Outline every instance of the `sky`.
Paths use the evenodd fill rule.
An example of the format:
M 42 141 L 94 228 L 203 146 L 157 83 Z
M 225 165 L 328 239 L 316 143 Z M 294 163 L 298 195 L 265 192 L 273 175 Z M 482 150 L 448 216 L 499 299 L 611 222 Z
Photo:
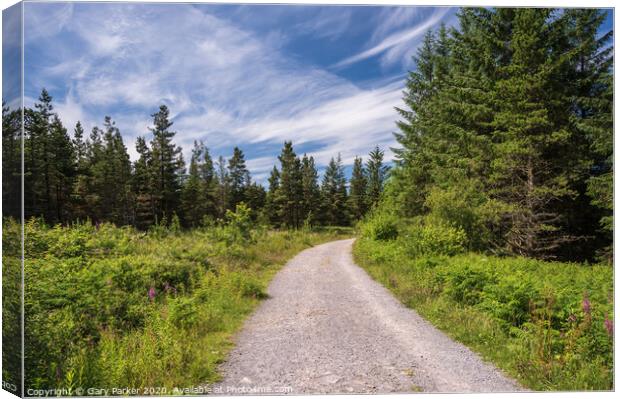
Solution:
M 187 162 L 194 140 L 203 140 L 213 156 L 229 156 L 237 145 L 243 150 L 254 181 L 265 183 L 285 140 L 292 140 L 296 153 L 313 155 L 320 170 L 339 153 L 349 170 L 355 156 L 364 156 L 377 145 L 384 149 L 388 162 L 393 156 L 389 148 L 396 145 L 393 134 L 397 114 L 393 107 L 402 106 L 402 93 L 407 72 L 414 67 L 411 59 L 427 30 L 437 28 L 440 24 L 455 25 L 457 9 L 448 7 L 257 5 L 129 3 L 24 3 L 24 90 L 26 106 L 32 106 L 44 86 L 53 96 L 56 111 L 71 132 L 78 119 L 89 132 L 93 126 L 101 126 L 105 115 L 111 116 L 120 129 L 131 157 L 136 158 L 135 141 L 138 136 L 150 137 L 151 116 L 161 104 L 166 104 L 171 112 L 176 143 L 183 147 Z M 10 48 L 6 34 L 2 52 Z

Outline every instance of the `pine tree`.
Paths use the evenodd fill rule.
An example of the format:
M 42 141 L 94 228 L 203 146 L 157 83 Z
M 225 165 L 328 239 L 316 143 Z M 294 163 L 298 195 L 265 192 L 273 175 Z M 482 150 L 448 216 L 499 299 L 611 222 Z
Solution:
M 152 167 L 152 154 L 148 146 L 144 137 L 140 136 L 136 140 L 136 148 L 139 158 L 135 161 L 133 169 L 132 187 L 135 198 L 135 225 L 141 229 L 146 229 L 150 226 L 155 223 L 156 215 L 154 192 L 154 171 Z
M 70 217 L 70 202 L 73 183 L 76 173 L 76 161 L 72 142 L 66 130 L 57 115 L 54 115 L 50 126 L 49 147 L 50 154 L 48 158 L 50 162 L 50 181 L 53 187 L 53 197 L 51 200 L 54 205 L 54 220 L 61 222 L 67 222 Z
M 84 163 L 86 162 L 87 154 L 87 148 L 86 143 L 84 140 L 84 130 L 80 121 L 78 121 L 75 126 L 74 131 L 72 143 L 74 149 L 75 157 L 79 173 L 83 173 L 85 167 Z
M 389 168 L 389 167 L 383 164 L 384 151 L 382 151 L 378 146 L 370 152 L 366 167 L 368 179 L 367 188 L 367 203 L 369 207 L 374 207 L 379 203 Z
M 613 234 L 613 76 L 612 70 L 613 60 L 612 31 L 599 32 L 607 13 L 596 9 L 570 9 L 565 11 L 565 18 L 569 27 L 568 44 L 572 57 L 569 75 L 567 79 L 573 112 L 572 117 L 575 130 L 572 142 L 580 147 L 575 153 L 579 153 L 584 161 L 583 167 L 588 169 L 588 178 L 583 185 L 579 179 L 574 187 L 579 194 L 570 208 L 566 210 L 569 220 L 568 224 L 577 236 L 590 236 L 600 226 L 602 234 L 595 238 L 599 243 L 588 240 L 579 240 L 579 249 L 573 244 L 567 247 L 572 251 L 579 250 L 584 252 L 596 248 L 602 248 L 599 254 L 611 261 Z M 586 206 L 589 200 L 593 207 Z
M 170 130 L 173 123 L 169 119 L 169 110 L 165 105 L 161 105 L 158 112 L 153 114 L 153 127 L 149 128 L 153 135 L 153 139 L 151 143 L 152 161 L 152 166 L 156 172 L 154 182 L 157 195 L 155 198 L 156 204 L 156 210 L 157 222 L 161 221 L 165 217 L 168 222 L 179 209 L 180 202 L 181 182 L 184 169 L 184 164 L 181 148 L 175 145 L 172 140 L 176 133 Z
M 74 129 L 74 137 L 72 141 L 75 156 L 76 168 L 76 174 L 71 191 L 71 216 L 73 220 L 85 221 L 89 216 L 89 212 L 86 200 L 88 193 L 89 170 L 88 149 L 88 144 L 84 137 L 84 130 L 80 121 L 78 121 Z
M 230 209 L 231 196 L 230 179 L 226 165 L 226 161 L 224 157 L 220 156 L 218 159 L 216 176 L 217 182 L 216 196 L 217 212 L 217 217 L 221 219 L 225 218 L 226 210 Z
M 342 226 L 348 224 L 348 218 L 346 205 L 347 201 L 346 182 L 340 154 L 339 153 L 337 159 L 331 158 L 324 175 L 321 187 L 322 205 L 322 217 L 323 223 L 329 225 Z
M 301 217 L 305 223 L 314 224 L 319 220 L 320 202 L 320 190 L 318 182 L 318 172 L 315 165 L 314 159 L 312 156 L 308 157 L 305 153 L 301 161 L 302 187 L 302 202 Z
M 106 116 L 104 120 L 104 132 L 96 127 L 92 130 L 90 148 L 90 180 L 88 184 L 89 200 L 87 200 L 91 218 L 95 221 L 109 221 L 119 225 L 133 224 L 133 201 L 131 187 L 131 162 L 119 130 L 110 117 Z
M 230 202 L 229 207 L 234 210 L 238 204 L 245 201 L 245 190 L 251 184 L 250 174 L 246 167 L 244 153 L 238 147 L 234 147 L 232 156 L 228 162 L 228 178 L 230 186 Z
M 246 187 L 244 195 L 245 195 L 245 202 L 247 206 L 252 211 L 251 216 L 253 220 L 257 220 L 258 217 L 261 211 L 264 207 L 266 202 L 266 196 L 267 194 L 263 186 L 255 182 Z
M 266 200 L 264 209 L 265 215 L 267 219 L 272 226 L 279 227 L 281 223 L 279 208 L 280 210 L 280 204 L 278 196 L 279 192 L 280 180 L 280 174 L 275 164 L 269 176 L 268 183 L 268 191 L 266 195 Z
M 394 149 L 397 160 L 397 165 L 402 166 L 394 172 L 394 189 L 392 194 L 396 202 L 400 204 L 402 211 L 408 216 L 422 214 L 425 198 L 432 180 L 429 165 L 432 156 L 428 154 L 424 145 L 425 131 L 419 121 L 423 115 L 429 101 L 436 90 L 435 84 L 436 38 L 430 29 L 426 34 L 422 43 L 413 60 L 416 65 L 416 70 L 410 73 L 407 80 L 404 101 L 406 108 L 395 108 L 402 119 L 396 122 L 399 132 L 394 133 L 396 140 L 403 147 Z
M 194 145 L 191 157 L 188 176 L 184 183 L 181 194 L 181 203 L 182 207 L 184 224 L 190 227 L 195 227 L 200 225 L 207 212 L 206 205 L 206 185 L 201 174 L 202 164 L 204 157 L 205 148 L 203 142 L 194 141 Z
M 361 157 L 355 157 L 350 183 L 349 204 L 350 213 L 353 220 L 360 220 L 365 214 L 367 210 L 367 179 L 366 172 L 363 165 Z
M 52 201 L 52 186 L 51 175 L 52 171 L 50 157 L 51 153 L 49 148 L 50 138 L 50 126 L 53 113 L 52 98 L 46 90 L 43 88 L 34 109 L 25 109 L 24 114 L 25 123 L 24 128 L 24 147 L 25 151 L 24 158 L 24 179 L 25 217 L 40 216 L 53 223 L 55 219 Z
M 553 38 L 553 26 L 547 23 L 552 11 L 547 9 L 520 9 L 515 11 L 511 48 L 513 54 L 510 65 L 501 68 L 504 77 L 496 82 L 497 108 L 494 117 L 495 137 L 497 157 L 493 164 L 493 177 L 498 198 L 511 207 L 506 216 L 510 226 L 506 238 L 508 248 L 511 252 L 527 256 L 547 256 L 569 239 L 561 227 L 562 217 L 554 208 L 558 202 L 570 198 L 575 194 L 570 185 L 575 167 L 567 113 L 562 111 L 569 106 L 563 96 L 563 80 L 558 78 L 566 58 L 550 51 L 549 38 Z
M 217 178 L 213 161 L 208 148 L 205 145 L 204 149 L 202 162 L 199 167 L 203 186 L 203 199 L 205 203 L 204 207 L 206 215 L 210 218 L 217 218 L 217 205 L 216 201 L 217 185 Z
M 302 209 L 303 194 L 301 162 L 293 150 L 292 142 L 289 141 L 284 143 L 282 151 L 278 158 L 281 164 L 279 187 L 277 194 L 280 207 L 279 210 L 281 219 L 285 225 L 291 228 L 300 228 L 303 222 Z

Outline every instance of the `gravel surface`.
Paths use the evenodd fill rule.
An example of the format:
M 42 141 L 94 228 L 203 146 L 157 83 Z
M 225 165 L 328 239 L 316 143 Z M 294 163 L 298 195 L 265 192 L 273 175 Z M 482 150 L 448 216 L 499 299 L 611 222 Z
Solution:
M 343 393 L 436 392 L 504 392 L 522 390 L 517 384 L 463 345 L 455 342 L 424 320 L 414 311 L 403 306 L 389 291 L 369 277 L 366 272 L 353 262 L 351 251 L 353 240 L 343 240 L 320 245 L 301 252 L 276 275 L 268 289 L 269 297 L 246 322 L 243 329 L 235 338 L 236 346 L 220 369 L 225 379 L 212 387 L 216 394 Z

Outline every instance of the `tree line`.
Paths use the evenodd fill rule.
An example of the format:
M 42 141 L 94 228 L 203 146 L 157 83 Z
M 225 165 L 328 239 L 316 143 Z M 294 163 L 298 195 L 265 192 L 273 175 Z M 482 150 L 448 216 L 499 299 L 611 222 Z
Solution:
M 279 165 L 274 165 L 266 188 L 251 179 L 243 151 L 236 146 L 228 160 L 221 156 L 214 160 L 208 147 L 201 141 L 195 141 L 188 166 L 183 158 L 182 148 L 174 143 L 175 133 L 168 108 L 163 104 L 154 114 L 149 139 L 144 135 L 136 139 L 137 160 L 131 161 L 120 130 L 110 116 L 105 116 L 102 128 L 95 126 L 87 137 L 81 122 L 77 122 L 71 136 L 55 111 L 50 94 L 43 89 L 34 107 L 24 109 L 24 218 L 40 217 L 50 224 L 66 224 L 76 221 L 109 222 L 146 229 L 154 225 L 167 225 L 176 219 L 184 226 L 190 228 L 215 222 L 242 203 L 251 209 L 254 221 L 280 228 L 299 228 L 303 226 L 331 225 L 346 226 L 363 217 L 369 209 L 378 203 L 389 169 L 384 163 L 384 152 L 378 147 L 371 151 L 366 163 L 356 156 L 350 183 L 346 178 L 340 154 L 330 161 L 321 180 L 313 157 L 305 154 L 300 158 L 295 152 L 291 141 L 285 142 L 279 157 Z M 19 218 L 21 210 L 21 112 L 10 109 L 3 104 L 3 188 L 4 216 Z
M 459 13 L 459 26 L 428 31 L 414 58 L 416 67 L 408 76 L 404 99 L 406 106 L 399 108 L 397 161 L 386 191 L 384 209 L 391 208 L 405 217 L 421 217 L 457 226 L 466 230 L 472 249 L 542 258 L 591 259 L 597 255 L 611 257 L 613 200 L 613 31 L 600 32 L 607 12 L 594 9 L 497 8 L 462 8 Z

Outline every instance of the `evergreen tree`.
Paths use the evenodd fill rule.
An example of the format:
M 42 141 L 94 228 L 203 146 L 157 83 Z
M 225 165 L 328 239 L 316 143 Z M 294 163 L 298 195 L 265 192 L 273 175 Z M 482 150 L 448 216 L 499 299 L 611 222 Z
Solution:
M 52 201 L 55 209 L 54 214 L 54 219 L 59 222 L 67 222 L 70 218 L 70 203 L 73 183 L 76 173 L 76 163 L 73 145 L 67 132 L 57 115 L 54 115 L 50 126 L 49 145 L 50 154 L 48 158 L 50 165 L 50 180 L 53 187 L 53 196 Z
M 181 148 L 175 145 L 172 140 L 176 133 L 170 130 L 173 123 L 169 119 L 169 110 L 165 105 L 161 105 L 158 112 L 153 114 L 153 127 L 149 128 L 153 135 L 153 139 L 151 143 L 152 161 L 152 167 L 156 172 L 154 182 L 157 194 L 154 198 L 156 202 L 156 212 L 157 220 L 160 221 L 165 217 L 168 221 L 172 219 L 173 214 L 179 210 L 181 186 L 181 182 L 184 169 L 184 164 Z
M 303 196 L 302 175 L 301 163 L 293 149 L 292 142 L 289 141 L 284 143 L 282 151 L 279 158 L 281 165 L 279 188 L 277 194 L 280 207 L 279 209 L 281 221 L 287 226 L 293 228 L 300 228 L 303 222 L 302 207 Z
M 267 194 L 263 186 L 255 182 L 247 187 L 244 194 L 245 196 L 245 203 L 252 211 L 251 217 L 252 215 L 253 221 L 257 219 L 261 211 L 264 207 L 266 202 L 266 196 Z
M 302 204 L 301 217 L 305 223 L 314 224 L 320 219 L 319 210 L 320 212 L 320 190 L 318 182 L 318 172 L 315 165 L 314 159 L 312 156 L 308 157 L 305 153 L 301 161 L 302 187 Z
M 151 152 L 144 137 L 140 136 L 136 140 L 136 150 L 139 156 L 134 165 L 134 172 L 132 182 L 133 192 L 135 196 L 135 223 L 138 228 L 145 229 L 155 223 L 156 216 L 154 184 L 155 174 L 152 165 L 153 160 Z
M 280 204 L 278 196 L 279 192 L 280 180 L 280 174 L 275 164 L 269 176 L 268 183 L 268 191 L 266 195 L 266 199 L 264 211 L 267 219 L 272 226 L 279 227 L 281 223 L 279 208 L 280 210 Z
M 231 199 L 231 190 L 230 179 L 226 165 L 226 161 L 224 157 L 220 156 L 218 159 L 216 176 L 217 182 L 216 196 L 217 212 L 217 218 L 224 219 L 227 209 L 231 209 L 230 205 Z
M 492 165 L 494 182 L 497 188 L 496 195 L 511 208 L 504 217 L 510 220 L 510 226 L 505 238 L 510 252 L 528 256 L 545 256 L 555 250 L 569 238 L 561 227 L 563 217 L 554 209 L 558 202 L 576 195 L 570 185 L 576 171 L 573 152 L 577 149 L 571 145 L 567 113 L 561 110 L 570 107 L 563 95 L 563 80 L 559 78 L 566 58 L 550 51 L 549 38 L 553 38 L 553 25 L 547 23 L 552 11 L 546 9 L 520 9 L 515 11 L 511 48 L 513 54 L 510 65 L 500 68 L 504 76 L 496 82 L 497 108 L 494 118 L 497 157 Z
M 573 105 L 572 118 L 576 131 L 572 141 L 580 143 L 581 154 L 587 154 L 588 177 L 584 184 L 576 184 L 575 189 L 579 194 L 571 208 L 566 210 L 569 220 L 569 226 L 579 228 L 575 234 L 584 236 L 589 235 L 600 226 L 602 233 L 596 242 L 581 240 L 578 250 L 585 251 L 592 248 L 600 248 L 600 254 L 610 260 L 613 254 L 612 246 L 613 236 L 613 77 L 612 69 L 613 61 L 612 31 L 598 33 L 608 12 L 595 9 L 570 9 L 565 11 L 565 17 L 570 28 L 568 43 L 572 55 L 569 82 L 569 92 Z M 586 201 L 591 201 L 592 207 L 587 206 Z M 568 247 L 575 250 L 575 244 Z
M 341 226 L 348 224 L 347 206 L 346 179 L 344 173 L 340 154 L 339 153 L 337 159 L 331 158 L 324 175 L 321 187 L 322 205 L 322 218 L 324 223 L 328 225 Z
M 88 204 L 91 218 L 95 221 L 109 221 L 119 225 L 133 224 L 133 201 L 131 189 L 131 166 L 130 159 L 118 128 L 108 115 L 104 120 L 104 132 L 95 127 L 91 135 L 90 180 L 88 184 L 89 197 Z
M 53 211 L 51 175 L 52 171 L 50 158 L 51 154 L 49 146 L 50 142 L 50 126 L 53 113 L 52 98 L 46 90 L 43 88 L 34 109 L 25 109 L 24 114 L 24 147 L 25 151 L 24 158 L 24 179 L 25 217 L 40 216 L 53 223 L 56 219 Z
M 78 121 L 74 129 L 74 133 L 72 142 L 75 154 L 75 157 L 77 165 L 78 173 L 84 173 L 86 167 L 85 163 L 87 159 L 87 146 L 84 140 L 84 130 L 80 121 Z
M 204 195 L 203 199 L 205 203 L 204 207 L 206 215 L 211 218 L 215 218 L 217 215 L 216 195 L 217 191 L 217 178 L 213 160 L 210 154 L 208 147 L 204 146 L 203 157 L 202 162 L 199 166 L 202 182 Z
M 250 184 L 250 174 L 246 166 L 243 151 L 236 147 L 233 150 L 233 154 L 228 163 L 228 177 L 230 188 L 230 203 L 229 205 L 230 209 L 236 209 L 237 204 L 245 201 L 245 190 Z
M 379 202 L 389 168 L 389 167 L 383 164 L 384 151 L 382 151 L 378 146 L 370 152 L 366 167 L 368 179 L 367 188 L 367 202 L 368 206 L 372 207 L 376 206 Z
M 605 15 L 597 10 L 510 9 L 464 8 L 459 13 L 459 27 L 450 31 L 442 27 L 437 34 L 428 33 L 415 59 L 417 67 L 408 77 L 404 108 L 397 110 L 400 114 L 396 168 L 386 189 L 389 199 L 406 216 L 427 214 L 434 217 L 447 209 L 442 202 L 459 200 L 460 212 L 444 212 L 445 221 L 465 228 L 471 241 L 476 234 L 479 248 L 500 248 L 513 253 L 536 257 L 563 256 L 573 259 L 580 256 L 589 257 L 590 248 L 604 245 L 600 238 L 584 239 L 596 229 L 591 223 L 599 218 L 609 222 L 609 210 L 595 204 L 609 203 L 611 184 L 603 182 L 611 176 L 610 139 L 598 141 L 605 150 L 597 153 L 596 137 L 611 137 L 609 83 L 612 48 L 608 44 L 611 33 L 598 32 Z M 594 198 L 595 206 L 588 204 L 587 193 Z M 465 213 L 470 220 L 464 223 Z
M 431 183 L 430 169 L 428 165 L 431 158 L 423 143 L 424 139 L 424 130 L 419 122 L 420 116 L 425 115 L 424 110 L 435 90 L 435 82 L 436 40 L 433 32 L 428 30 L 421 45 L 413 59 L 416 65 L 416 70 L 410 73 L 406 83 L 404 102 L 407 108 L 395 108 L 403 120 L 397 121 L 398 132 L 394 133 L 396 140 L 403 147 L 394 149 L 397 159 L 397 164 L 401 166 L 394 174 L 394 189 L 392 195 L 395 201 L 399 203 L 404 213 L 408 216 L 422 213 L 424 201 Z
M 206 184 L 203 179 L 202 168 L 202 161 L 204 158 L 205 148 L 203 142 L 194 141 L 194 145 L 190 162 L 189 170 L 189 174 L 183 186 L 181 194 L 181 201 L 184 221 L 186 226 L 193 227 L 200 225 L 207 212 Z
M 367 210 L 367 179 L 366 172 L 363 165 L 361 157 L 355 157 L 350 183 L 349 204 L 350 213 L 353 220 L 360 220 L 365 214 Z

